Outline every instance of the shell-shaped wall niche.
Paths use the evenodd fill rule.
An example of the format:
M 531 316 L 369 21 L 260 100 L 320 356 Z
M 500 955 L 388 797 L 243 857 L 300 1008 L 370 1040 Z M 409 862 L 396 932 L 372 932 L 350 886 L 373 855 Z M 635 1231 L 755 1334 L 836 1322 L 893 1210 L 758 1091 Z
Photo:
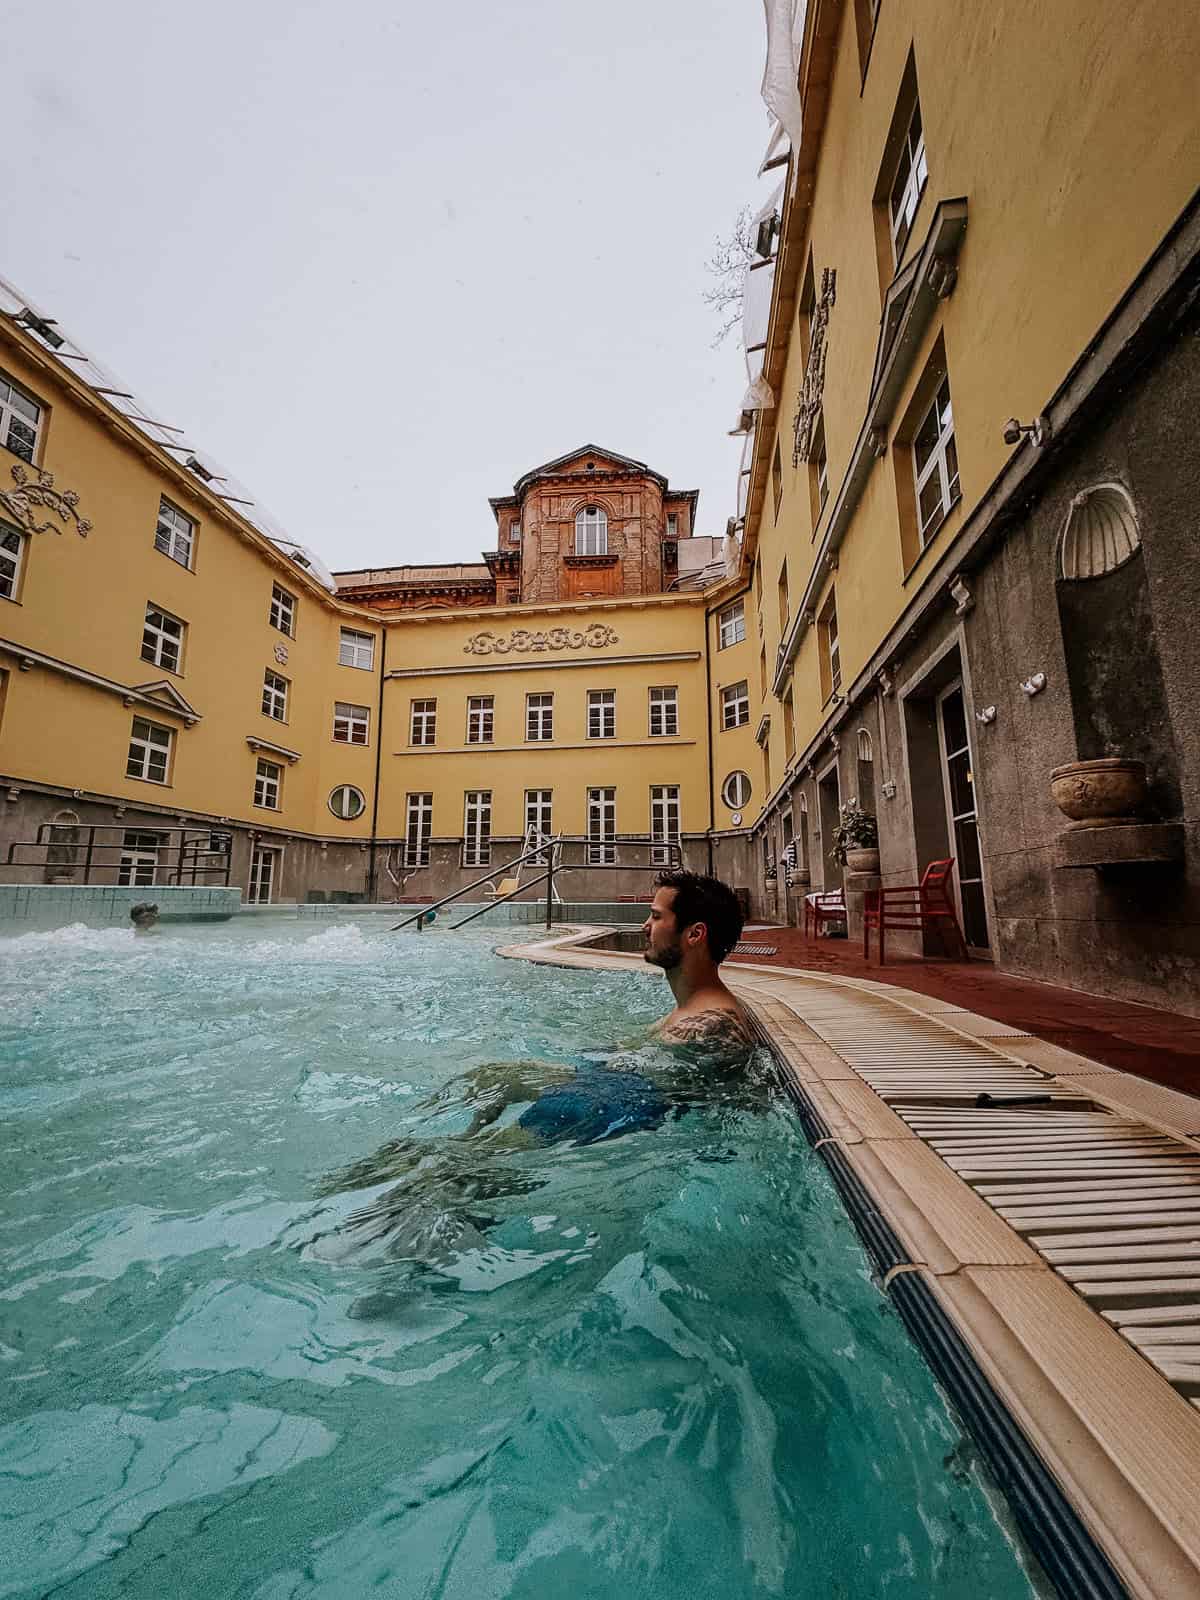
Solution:
M 1098 577 L 1115 570 L 1131 558 L 1141 545 L 1139 525 L 1132 499 L 1123 487 L 1114 483 L 1103 483 L 1080 492 L 1073 497 L 1060 540 L 1060 569 L 1062 578 L 1071 580 Z

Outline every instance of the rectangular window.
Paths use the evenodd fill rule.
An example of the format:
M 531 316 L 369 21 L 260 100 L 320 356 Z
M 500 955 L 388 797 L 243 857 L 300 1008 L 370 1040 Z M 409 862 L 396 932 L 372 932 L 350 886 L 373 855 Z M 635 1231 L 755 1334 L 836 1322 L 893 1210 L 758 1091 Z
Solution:
M 192 565 L 195 529 L 195 523 L 166 499 L 161 499 L 158 514 L 154 544 L 156 549 L 190 571 Z
M 280 765 L 260 758 L 257 762 L 253 801 L 256 807 L 279 810 L 283 771 Z
M 894 261 L 899 267 L 917 209 L 927 181 L 928 172 L 919 101 L 915 101 L 907 129 L 902 144 L 889 196 L 889 213 Z
M 365 670 L 373 670 L 374 647 L 375 639 L 374 635 L 343 627 L 340 631 L 339 664 Z
M 427 867 L 430 863 L 430 841 L 432 822 L 432 803 L 433 797 L 431 793 L 410 793 L 407 797 L 405 863 L 408 868 Z
M 118 884 L 122 886 L 149 886 L 155 883 L 160 847 L 163 842 L 162 836 L 156 833 L 137 830 L 124 830 L 118 868 Z
M 666 519 L 666 537 L 669 539 L 677 539 L 678 535 L 678 517 L 676 513 L 668 513 Z
M 766 653 L 764 648 L 760 653 L 759 661 L 760 679 L 760 693 L 761 699 L 765 702 L 767 695 L 767 672 Z
M 679 733 L 677 686 L 653 687 L 649 689 L 649 732 L 651 737 L 668 737 L 675 736 Z
M 793 697 L 792 692 L 789 688 L 782 703 L 782 712 L 785 752 L 785 765 L 790 764 L 795 754 L 795 731 Z
M 823 413 L 818 413 L 809 454 L 809 466 L 814 524 L 818 521 L 828 499 L 829 491 L 828 463 Z
M 4 375 L 0 373 L 0 441 L 12 452 L 27 462 L 33 463 L 37 449 L 43 414 L 42 407 L 29 396 L 19 389 Z
M 296 598 L 278 584 L 273 584 L 269 614 L 270 625 L 290 637 L 295 636 L 295 618 Z
M 616 863 L 615 787 L 587 789 L 587 864 L 592 865 L 612 865 Z
M 777 583 L 777 596 L 779 620 L 779 625 L 781 637 L 786 633 L 789 615 L 789 603 L 787 565 L 786 560 L 781 565 L 779 577 Z
M 0 598 L 15 600 L 18 591 L 24 548 L 24 537 L 19 531 L 7 525 L 0 524 Z
M 587 735 L 589 739 L 608 739 L 615 738 L 615 690 L 588 691 L 588 718 Z
M 335 742 L 366 746 L 368 744 L 369 732 L 369 707 L 343 702 L 335 702 L 332 737 Z
M 134 717 L 127 759 L 126 776 L 162 784 L 167 784 L 173 734 L 169 728 L 154 724 L 143 718 Z
M 746 636 L 744 601 L 739 599 L 723 609 L 718 613 L 719 649 L 724 649 L 744 641 Z
M 840 691 L 841 683 L 840 650 L 835 596 L 831 593 L 818 619 L 820 652 L 821 690 L 825 701 Z
M 268 669 L 265 673 L 261 707 L 263 714 L 275 720 L 286 721 L 287 715 L 289 680 Z
M 184 626 L 181 621 L 149 603 L 146 608 L 141 649 L 141 658 L 176 674 L 180 672 Z
M 509 534 L 510 542 L 516 544 L 521 542 L 521 526 L 519 520 L 514 520 L 510 527 Z
M 771 472 L 774 510 L 774 515 L 777 521 L 780 512 L 783 490 L 782 465 L 780 444 L 777 437 L 772 460 Z
M 435 698 L 424 698 L 410 701 L 410 744 L 414 746 L 432 746 L 436 739 L 436 716 L 437 702 Z
M 467 744 L 489 744 L 493 742 L 494 734 L 494 697 L 490 695 L 468 697 L 467 732 Z
M 553 703 L 554 697 L 552 693 L 527 694 L 526 701 L 526 739 L 531 742 L 546 741 L 553 739 Z
M 917 430 L 912 448 L 916 487 L 919 529 L 922 546 L 928 543 L 960 495 L 959 474 L 948 378 L 943 379 L 933 402 Z
M 491 791 L 467 791 L 464 797 L 465 803 L 463 865 L 467 867 L 490 866 L 490 842 L 492 795 Z
M 525 823 L 527 844 L 531 846 L 550 840 L 552 825 L 552 790 L 548 789 L 525 790 Z M 531 864 L 548 865 L 548 851 L 539 850 L 538 854 L 530 858 Z
M 747 680 L 743 680 L 721 689 L 722 730 L 727 730 L 748 724 L 750 717 L 750 711 Z
M 678 851 L 680 836 L 680 818 L 679 787 L 675 785 L 652 786 L 650 791 L 651 805 L 651 865 L 656 866 L 668 866 Z

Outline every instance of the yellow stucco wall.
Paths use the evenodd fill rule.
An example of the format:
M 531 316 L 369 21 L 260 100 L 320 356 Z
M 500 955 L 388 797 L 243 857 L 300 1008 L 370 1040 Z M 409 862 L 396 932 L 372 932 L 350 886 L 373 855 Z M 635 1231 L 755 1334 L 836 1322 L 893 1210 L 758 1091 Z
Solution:
M 1010 455 L 1001 432 L 1010 415 L 1028 421 L 1039 413 L 1192 196 L 1200 160 L 1194 65 L 1200 45 L 1200 13 L 1136 0 L 1064 0 L 1052 6 L 1026 0 L 948 10 L 933 0 L 884 0 L 863 79 L 851 2 L 813 0 L 809 14 L 841 15 L 808 231 L 798 253 L 800 277 L 810 248 L 818 286 L 823 267 L 837 269 L 836 302 L 830 314 L 823 403 L 832 505 L 864 420 L 879 332 L 882 298 L 873 197 L 910 50 L 914 59 L 929 175 L 902 261 L 922 247 L 937 203 L 964 196 L 969 217 L 952 297 L 941 304 L 914 360 L 892 423 L 901 418 L 935 341 L 945 340 L 963 499 L 906 576 L 900 541 L 896 473 L 910 468 L 892 449 L 875 464 L 841 549 L 835 578 L 844 684 L 851 683 Z M 811 574 L 829 511 L 814 531 L 806 464 L 792 468 L 792 425 L 804 372 L 794 314 L 777 414 L 784 497 L 776 520 L 769 479 L 760 518 L 750 534 L 762 563 L 764 629 L 770 676 L 781 631 L 776 616 L 776 581 L 786 556 L 793 612 Z M 809 628 L 796 658 L 792 680 L 799 751 L 817 735 L 828 712 L 820 689 L 815 629 Z M 770 695 L 772 778 L 783 776 L 781 709 Z M 777 435 L 772 429 L 760 446 L 769 461 Z

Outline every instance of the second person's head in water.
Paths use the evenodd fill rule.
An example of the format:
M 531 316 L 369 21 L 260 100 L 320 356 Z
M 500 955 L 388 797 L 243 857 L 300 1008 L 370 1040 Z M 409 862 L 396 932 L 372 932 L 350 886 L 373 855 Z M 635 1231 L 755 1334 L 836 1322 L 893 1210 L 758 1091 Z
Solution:
M 736 946 L 743 927 L 742 909 L 732 889 L 717 878 L 681 870 L 666 870 L 656 875 L 650 912 L 642 929 L 647 941 L 643 959 L 669 973 L 680 967 L 719 966 Z

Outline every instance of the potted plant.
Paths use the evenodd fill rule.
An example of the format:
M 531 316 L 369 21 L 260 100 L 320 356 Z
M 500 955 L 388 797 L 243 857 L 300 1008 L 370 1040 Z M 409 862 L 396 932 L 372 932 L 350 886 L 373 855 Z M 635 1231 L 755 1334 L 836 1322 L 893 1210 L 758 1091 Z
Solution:
M 871 874 L 878 873 L 880 865 L 877 818 L 859 807 L 856 800 L 850 800 L 840 807 L 839 822 L 833 834 L 832 852 L 836 860 L 853 872 Z

